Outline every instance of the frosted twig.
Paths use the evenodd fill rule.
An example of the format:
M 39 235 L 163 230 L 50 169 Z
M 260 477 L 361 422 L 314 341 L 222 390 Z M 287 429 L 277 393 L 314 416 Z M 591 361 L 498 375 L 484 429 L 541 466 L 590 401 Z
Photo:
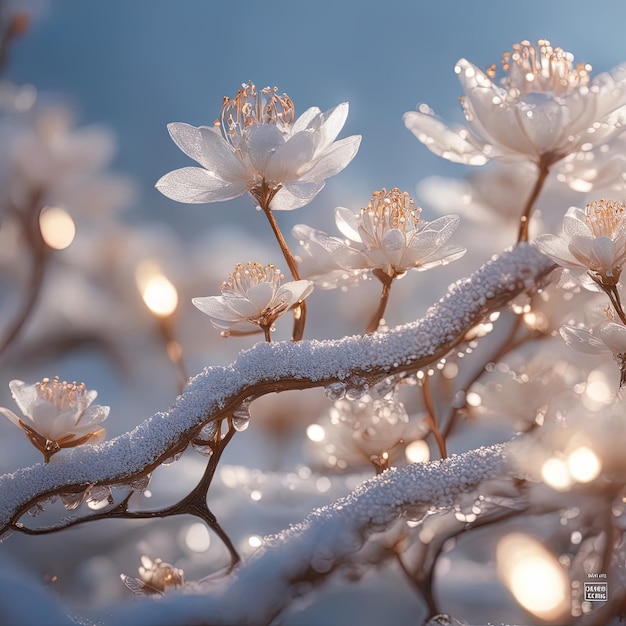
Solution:
M 453 504 L 456 497 L 478 487 L 481 482 L 503 475 L 505 466 L 504 453 L 505 445 L 498 444 L 426 464 L 415 464 L 399 469 L 393 468 L 366 481 L 351 493 L 328 506 L 315 510 L 301 523 L 265 540 L 264 546 L 226 578 L 206 582 L 184 594 L 168 594 L 156 602 L 133 603 L 115 611 L 106 622 L 118 626 L 148 623 L 154 626 L 193 625 L 268 624 L 300 593 L 321 581 L 361 548 L 369 533 L 387 529 L 398 517 L 419 507 L 447 508 Z
M 429 309 L 422 319 L 386 332 L 331 341 L 316 341 L 261 343 L 244 352 L 229 366 L 208 368 L 190 380 L 183 393 L 167 412 L 155 414 L 130 432 L 99 445 L 76 448 L 63 457 L 57 456 L 47 465 L 37 465 L 0 477 L 0 533 L 16 525 L 20 517 L 40 499 L 68 492 L 79 492 L 92 485 L 126 484 L 152 471 L 166 459 L 183 450 L 208 421 L 226 419 L 243 402 L 272 392 L 323 386 L 339 382 L 347 387 L 374 383 L 389 375 L 413 372 L 443 357 L 451 349 L 463 341 L 465 333 L 491 311 L 497 309 L 522 292 L 534 290 L 554 264 L 533 246 L 523 243 L 487 263 L 470 277 L 454 284 L 443 298 Z

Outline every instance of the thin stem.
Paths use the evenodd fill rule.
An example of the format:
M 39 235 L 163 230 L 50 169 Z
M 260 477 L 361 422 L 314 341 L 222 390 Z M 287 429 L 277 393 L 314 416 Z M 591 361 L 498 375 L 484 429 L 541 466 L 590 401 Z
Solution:
M 261 185 L 250 191 L 258 201 L 269 222 L 275 236 L 294 280 L 301 280 L 296 262 L 279 227 L 270 207 L 271 201 L 280 188 L 272 189 L 264 180 Z M 293 309 L 294 317 L 294 324 L 292 334 L 292 341 L 300 341 L 303 337 L 306 320 L 306 306 L 304 301 L 297 304 Z
M 551 161 L 542 159 L 538 164 L 539 171 L 537 179 L 529 197 L 524 207 L 520 220 L 517 243 L 528 241 L 530 216 L 539 195 L 550 172 Z
M 174 314 L 158 318 L 160 331 L 163 339 L 167 355 L 169 359 L 176 368 L 178 375 L 178 388 L 180 394 L 182 392 L 189 379 L 183 358 L 183 348 L 179 341 L 175 338 L 174 329 Z
M 422 382 L 422 394 L 427 413 L 425 420 L 434 436 L 438 446 L 441 458 L 448 458 L 445 438 L 439 429 L 437 421 L 435 408 L 431 392 L 429 377 L 427 373 Z
M 622 323 L 626 326 L 626 315 L 623 309 L 619 293 L 616 285 L 607 285 L 602 279 L 602 278 L 593 272 L 588 272 L 588 274 L 600 287 L 608 296 L 615 311 Z
M 41 196 L 40 192 L 34 192 L 30 203 L 25 211 L 13 208 L 13 212 L 19 221 L 25 242 L 32 256 L 32 266 L 26 294 L 21 306 L 13 319 L 6 328 L 0 342 L 0 354 L 4 353 L 15 340 L 32 314 L 41 292 L 44 278 L 46 265 L 50 250 L 44 242 L 39 225 L 39 204 Z
M 378 270 L 374 270 L 373 273 L 382 283 L 382 291 L 378 306 L 375 312 L 371 318 L 367 326 L 366 331 L 367 334 L 376 332 L 384 315 L 390 293 L 392 283 L 394 278 L 383 272 Z
M 209 488 L 215 473 L 218 463 L 225 448 L 237 431 L 231 426 L 224 437 L 219 436 L 212 446 L 214 450 L 200 480 L 190 493 L 178 502 L 172 505 L 159 510 L 145 511 L 128 511 L 129 501 L 134 491 L 125 496 L 123 500 L 112 508 L 87 516 L 77 518 L 67 521 L 60 525 L 33 529 L 25 526 L 17 521 L 13 523 L 13 527 L 16 531 L 29 535 L 40 535 L 53 533 L 74 526 L 88 522 L 105 519 L 144 519 L 163 518 L 185 514 L 192 515 L 202 520 L 216 533 L 227 549 L 231 559 L 230 570 L 240 561 L 240 557 L 230 538 L 220 525 L 215 516 L 208 507 L 206 500 Z
M 264 333 L 265 341 L 267 342 L 271 342 L 271 338 L 270 331 L 271 330 L 270 326 L 269 326 L 265 325 L 267 326 L 262 326 L 262 328 Z

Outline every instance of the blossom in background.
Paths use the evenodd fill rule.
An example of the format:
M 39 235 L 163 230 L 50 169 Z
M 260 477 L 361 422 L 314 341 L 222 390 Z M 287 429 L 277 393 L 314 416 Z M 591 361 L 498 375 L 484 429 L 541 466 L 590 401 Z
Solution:
M 142 555 L 141 560 L 141 566 L 137 569 L 141 578 L 134 578 L 121 574 L 120 576 L 125 585 L 134 593 L 138 595 L 149 595 L 153 594 L 162 595 L 168 590 L 180 587 L 184 584 L 184 571 L 169 564 L 164 562 L 159 557 L 153 561 L 147 555 Z
M 606 321 L 592 330 L 584 328 L 566 325 L 560 329 L 560 334 L 568 345 L 579 352 L 595 355 L 612 354 L 614 361 L 618 364 L 620 371 L 620 389 L 626 382 L 626 326 L 612 321 Z
M 592 190 L 610 190 L 612 198 L 617 194 L 623 194 L 626 189 L 626 132 L 622 132 L 607 143 L 602 143 L 598 145 L 587 144 L 579 151 L 566 158 L 559 166 L 557 177 L 559 181 L 564 182 L 573 190 L 582 193 L 586 193 Z
M 601 200 L 587 205 L 584 211 L 576 207 L 570 207 L 563 220 L 563 234 L 559 236 L 548 234 L 538 236 L 535 241 L 540 250 L 556 261 L 559 265 L 571 269 L 591 271 L 605 286 L 613 286 L 617 284 L 626 258 L 626 204 L 609 200 Z
M 46 378 L 31 385 L 20 380 L 12 380 L 9 384 L 12 395 L 23 414 L 23 419 L 8 409 L 0 407 L 0 412 L 18 427 L 22 428 L 33 445 L 43 453 L 46 462 L 61 449 L 73 447 L 89 442 L 96 443 L 103 440 L 106 431 L 98 425 L 108 417 L 110 406 L 91 405 L 97 396 L 96 390 L 87 390 L 83 383 L 61 381 L 58 376 L 53 379 Z
M 364 395 L 360 399 L 352 401 L 346 399 L 336 400 L 327 418 L 308 430 L 309 438 L 320 446 L 317 450 L 327 466 L 343 469 L 365 465 L 373 465 L 380 471 L 394 464 L 402 458 L 404 453 L 404 443 L 415 438 L 415 429 L 410 423 L 409 418 L 403 403 L 389 399 L 374 399 L 368 395 Z
M 192 299 L 193 304 L 201 311 L 209 316 L 212 325 L 221 331 L 223 336 L 251 334 L 264 331 L 267 339 L 275 321 L 279 316 L 305 299 L 313 289 L 313 283 L 307 279 L 283 283 L 284 275 L 272 264 L 265 266 L 255 262 L 245 264 L 239 263 L 221 288 L 221 296 L 196 297 Z
M 499 84 L 494 81 L 495 65 L 483 72 L 467 60 L 461 59 L 455 67 L 465 94 L 461 99 L 467 123 L 465 127 L 450 127 L 437 118 L 427 105 L 421 104 L 417 110 L 404 114 L 405 125 L 434 153 L 451 161 L 471 165 L 483 165 L 490 159 L 513 160 L 529 160 L 549 166 L 570 154 L 608 140 L 620 132 L 626 113 L 626 65 L 620 65 L 608 73 L 600 74 L 590 81 L 591 65 L 580 63 L 574 65 L 572 54 L 551 46 L 548 40 L 539 40 L 536 47 L 528 41 L 513 45 L 513 51 L 503 54 L 502 67 L 505 73 Z
M 424 270 L 439 265 L 443 265 L 461 257 L 467 251 L 461 246 L 445 244 L 458 225 L 459 217 L 455 215 L 448 215 L 429 222 L 420 219 L 421 208 L 415 206 L 408 193 L 393 187 L 388 193 L 386 189 L 374 192 L 368 205 L 356 214 L 346 208 L 340 207 L 336 209 L 335 218 L 338 228 L 347 239 L 342 240 L 302 225 L 294 227 L 293 234 L 299 238 L 310 257 L 317 256 L 319 260 L 317 275 L 323 267 L 332 272 L 351 270 L 363 272 L 373 271 L 392 280 L 403 275 L 410 269 Z
M 221 129 L 202 126 L 198 128 L 182 123 L 172 123 L 168 125 L 169 132 L 176 145 L 187 155 L 199 163 L 202 167 L 187 167 L 167 173 L 155 185 L 166 196 L 176 201 L 188 203 L 207 203 L 228 200 L 267 186 L 272 193 L 271 208 L 275 210 L 291 210 L 307 204 L 324 186 L 325 180 L 345 168 L 357 152 L 362 137 L 354 136 L 335 141 L 345 122 L 348 112 L 348 102 L 324 112 L 315 107 L 309 108 L 296 120 L 293 102 L 286 94 L 279 95 L 276 88 L 257 89 L 253 82 L 245 83 L 234 98 L 225 98 L 221 113 Z

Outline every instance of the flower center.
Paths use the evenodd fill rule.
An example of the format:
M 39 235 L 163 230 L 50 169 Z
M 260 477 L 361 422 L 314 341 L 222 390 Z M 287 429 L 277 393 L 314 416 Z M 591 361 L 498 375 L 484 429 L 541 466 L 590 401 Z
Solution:
M 39 395 L 42 400 L 54 406 L 59 412 L 68 409 L 74 409 L 83 399 L 86 392 L 86 388 L 84 383 L 60 381 L 59 377 L 55 376 L 53 380 L 46 378 L 36 384 Z
M 248 262 L 247 264 L 239 263 L 229 277 L 227 281 L 223 283 L 221 291 L 224 296 L 246 297 L 247 291 L 251 288 L 261 283 L 267 282 L 273 285 L 274 289 L 278 288 L 284 276 L 275 266 L 271 264 L 264 266 L 257 262 Z
M 574 56 L 560 48 L 553 48 L 548 40 L 542 39 L 537 41 L 536 47 L 526 40 L 512 46 L 512 50 L 502 54 L 502 69 L 507 75 L 502 79 L 501 83 L 513 97 L 535 92 L 551 93 L 556 96 L 568 94 L 581 87 L 586 87 L 590 79 L 591 65 L 580 63 L 573 65 Z M 496 73 L 495 63 L 487 70 L 487 74 L 493 78 Z
M 626 204 L 617 201 L 600 199 L 600 200 L 586 205 L 585 212 L 585 220 L 587 225 L 596 237 L 605 236 L 614 240 L 620 235 L 626 233 Z
M 241 88 L 233 98 L 225 97 L 222 106 L 220 120 L 216 120 L 215 125 L 221 125 L 223 135 L 227 141 L 236 148 L 245 130 L 253 125 L 268 124 L 273 124 L 282 128 L 288 127 L 295 119 L 295 109 L 292 101 L 287 94 L 278 95 L 278 87 L 258 89 L 251 81 L 243 84 Z
M 385 188 L 374 192 L 367 206 L 361 210 L 361 218 L 363 226 L 369 231 L 368 225 L 372 224 L 375 234 L 380 237 L 389 230 L 397 229 L 403 232 L 414 229 L 420 221 L 421 208 L 415 207 L 414 202 L 407 192 L 402 192 L 397 188 L 392 188 L 389 192 Z

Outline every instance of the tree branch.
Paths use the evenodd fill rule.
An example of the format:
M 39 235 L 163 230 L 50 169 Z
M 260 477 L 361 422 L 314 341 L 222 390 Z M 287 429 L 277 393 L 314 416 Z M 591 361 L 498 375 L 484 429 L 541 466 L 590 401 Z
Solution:
M 120 626 L 148 623 L 154 626 L 193 625 L 268 624 L 292 601 L 299 583 L 318 584 L 359 551 L 370 533 L 387 529 L 402 515 L 415 513 L 416 508 L 446 508 L 452 506 L 458 496 L 478 487 L 482 482 L 502 476 L 505 471 L 504 443 L 424 464 L 413 464 L 400 469 L 393 468 L 364 482 L 351 493 L 332 504 L 313 511 L 303 522 L 265 540 L 264 546 L 227 577 L 204 582 L 182 594 L 168 593 L 158 601 L 136 602 L 120 607 L 109 616 L 105 624 Z
M 166 459 L 184 450 L 206 422 L 225 419 L 245 400 L 252 400 L 268 393 L 340 383 L 347 387 L 375 383 L 390 375 L 411 373 L 441 358 L 462 341 L 465 333 L 488 313 L 499 308 L 521 293 L 534 290 L 555 265 L 532 245 L 522 243 L 486 264 L 469 278 L 456 282 L 441 300 L 429 309 L 422 319 L 387 332 L 348 337 L 334 341 L 316 341 L 261 343 L 244 352 L 229 366 L 208 368 L 193 378 L 169 410 L 149 418 L 130 432 L 99 445 L 75 448 L 66 455 L 56 457 L 47 465 L 37 465 L 0 477 L 0 534 L 15 525 L 23 514 L 39 500 L 63 493 L 79 491 L 91 485 L 127 484 L 151 472 Z

